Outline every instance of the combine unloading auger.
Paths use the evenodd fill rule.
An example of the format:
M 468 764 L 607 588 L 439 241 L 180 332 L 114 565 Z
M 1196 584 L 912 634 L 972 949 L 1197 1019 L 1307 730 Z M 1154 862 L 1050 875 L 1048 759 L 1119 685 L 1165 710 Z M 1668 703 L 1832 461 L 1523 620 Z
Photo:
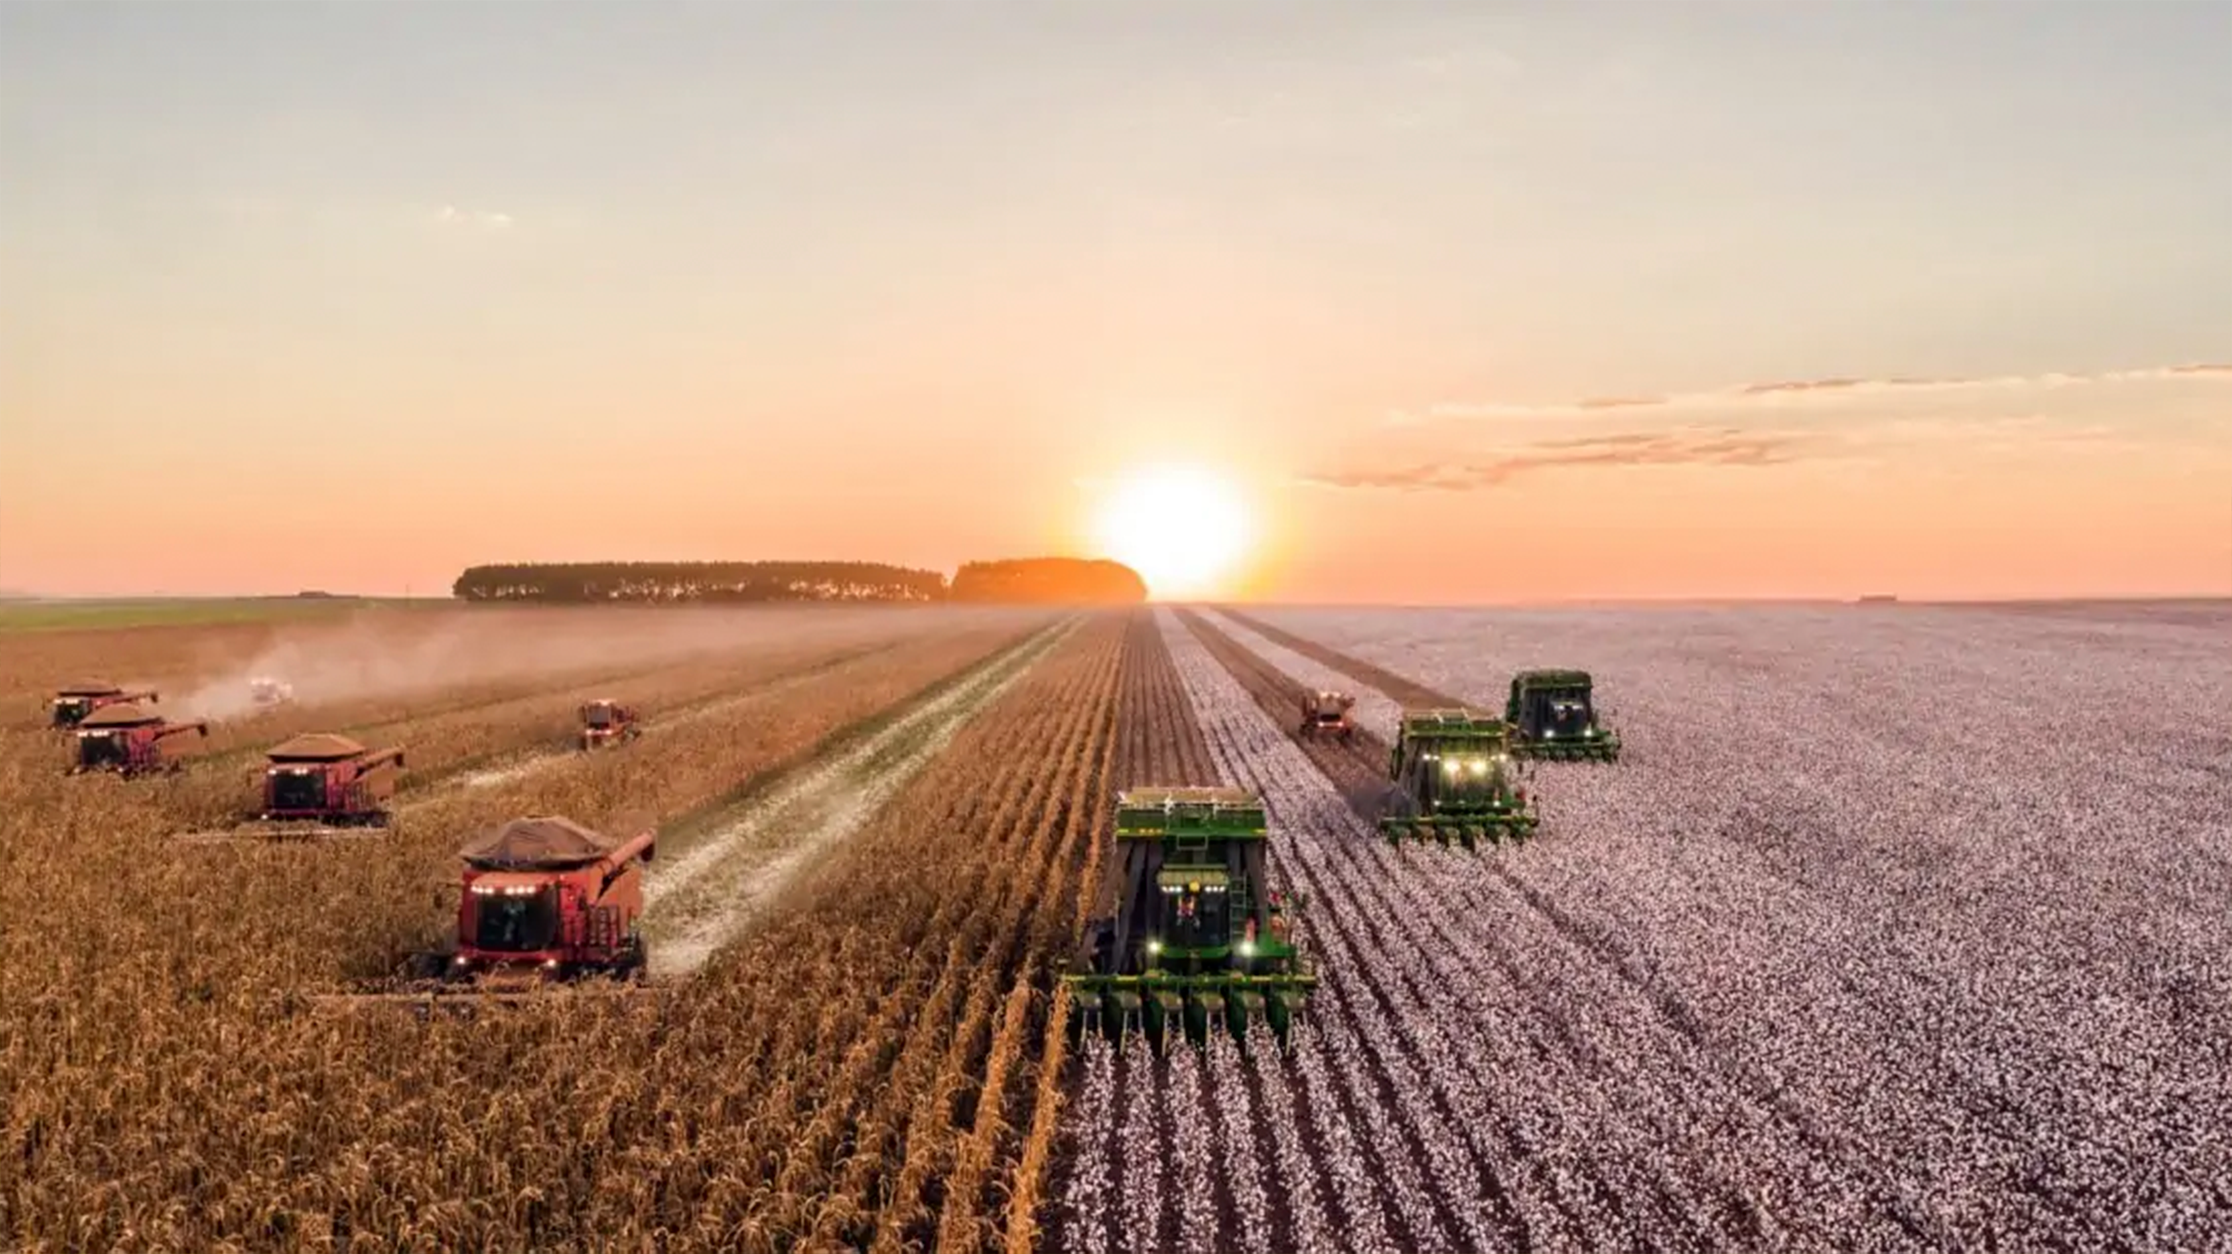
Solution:
M 1197 1042 L 1220 1030 L 1244 1037 L 1253 1024 L 1264 1023 L 1283 1041 L 1300 1022 L 1316 979 L 1293 936 L 1294 907 L 1269 890 L 1266 874 L 1267 815 L 1257 795 L 1234 788 L 1140 788 L 1120 793 L 1116 809 L 1116 848 L 1109 873 L 1116 894 L 1113 914 L 1090 920 L 1078 963 L 1061 977 L 1070 989 L 1074 1028 L 1118 1037 L 1141 1030 L 1162 1050 L 1176 1031 Z
M 1529 670 L 1513 677 L 1504 716 L 1512 731 L 1511 751 L 1514 756 L 1547 760 L 1617 761 L 1621 745 L 1617 733 L 1602 725 L 1593 704 L 1593 679 L 1588 672 L 1575 670 Z
M 391 820 L 385 804 L 392 798 L 405 757 L 401 746 L 374 751 L 344 736 L 327 733 L 301 734 L 268 750 L 260 807 L 244 822 L 230 829 L 186 834 L 176 838 L 187 843 L 213 843 L 227 841 L 317 841 L 381 835 Z
M 327 1008 L 396 1007 L 421 1013 L 469 1013 L 481 1006 L 514 1002 L 560 990 L 570 996 L 627 995 L 647 989 L 647 950 L 637 924 L 642 911 L 643 866 L 653 859 L 656 832 L 644 830 L 623 844 L 557 815 L 517 819 L 461 849 L 462 875 L 454 936 L 445 946 L 411 955 L 401 976 L 363 985 L 355 992 L 319 999 Z
M 1492 715 L 1468 709 L 1403 711 L 1395 745 L 1391 748 L 1389 774 L 1392 782 L 1378 829 L 1392 842 L 1433 840 L 1474 850 L 1482 842 L 1523 841 L 1533 834 L 1540 820 L 1517 781 L 1518 765 L 1509 752 L 1506 725 Z

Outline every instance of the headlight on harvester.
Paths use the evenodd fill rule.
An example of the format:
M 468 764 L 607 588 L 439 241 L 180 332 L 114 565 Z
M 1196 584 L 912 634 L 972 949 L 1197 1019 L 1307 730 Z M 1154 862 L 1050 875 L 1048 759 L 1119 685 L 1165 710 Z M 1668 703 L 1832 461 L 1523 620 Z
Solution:
M 1146 950 L 1149 955 L 1156 955 L 1160 953 L 1162 949 L 1162 943 L 1157 939 L 1149 939 L 1146 943 Z
M 1255 946 L 1252 941 L 1243 939 L 1238 943 L 1237 950 L 1240 957 L 1247 958 L 1254 956 Z

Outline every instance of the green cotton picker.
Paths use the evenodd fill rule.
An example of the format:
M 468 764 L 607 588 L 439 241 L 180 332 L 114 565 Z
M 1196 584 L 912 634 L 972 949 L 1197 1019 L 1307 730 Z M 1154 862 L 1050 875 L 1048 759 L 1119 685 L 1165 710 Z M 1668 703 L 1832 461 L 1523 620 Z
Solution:
M 1267 813 L 1257 794 L 1237 788 L 1180 787 L 1126 789 L 1116 799 L 1116 845 L 1102 902 L 1113 900 L 1113 912 L 1089 921 L 1078 966 L 1061 977 L 1070 989 L 1075 1029 L 1119 1036 L 1143 1029 L 1159 1052 L 1176 1030 L 1197 1043 L 1220 1029 L 1244 1038 L 1252 1024 L 1265 1023 L 1282 1041 L 1288 1039 L 1317 981 L 1296 942 L 1292 926 L 1300 904 L 1269 890 L 1266 875 Z
M 1492 714 L 1468 709 L 1408 709 L 1403 711 L 1389 766 L 1391 784 L 1378 828 L 1392 843 L 1429 839 L 1474 849 L 1482 842 L 1521 841 L 1532 835 L 1539 821 L 1517 781 L 1517 764 L 1510 753 L 1507 726 Z
M 1527 670 L 1512 677 L 1504 718 L 1512 730 L 1511 752 L 1520 758 L 1616 762 L 1620 751 L 1620 737 L 1602 724 L 1592 703 L 1592 677 L 1588 672 L 1575 670 Z

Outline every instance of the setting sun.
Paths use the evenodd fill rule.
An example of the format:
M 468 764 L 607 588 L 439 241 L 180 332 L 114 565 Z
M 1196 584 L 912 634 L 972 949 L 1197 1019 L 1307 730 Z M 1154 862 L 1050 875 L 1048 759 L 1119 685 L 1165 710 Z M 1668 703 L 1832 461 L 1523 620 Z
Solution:
M 1098 544 L 1105 555 L 1132 568 L 1144 579 L 1156 600 L 1202 596 L 1221 592 L 1254 539 L 1249 511 L 1236 487 L 1226 478 L 1198 466 L 1166 466 L 1133 473 L 1119 482 L 1102 506 L 1096 528 Z

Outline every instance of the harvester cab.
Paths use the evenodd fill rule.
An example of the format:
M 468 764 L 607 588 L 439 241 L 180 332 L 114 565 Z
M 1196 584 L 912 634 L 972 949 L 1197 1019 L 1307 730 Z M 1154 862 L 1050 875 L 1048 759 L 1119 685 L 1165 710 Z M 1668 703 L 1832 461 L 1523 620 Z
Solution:
M 1432 839 L 1473 849 L 1482 841 L 1525 840 L 1539 823 L 1518 780 L 1520 765 L 1509 753 L 1506 724 L 1489 714 L 1468 709 L 1404 711 L 1390 759 L 1391 785 L 1387 807 L 1378 823 L 1382 834 L 1394 842 Z
M 182 769 L 180 764 L 166 760 L 162 745 L 170 736 L 191 732 L 207 737 L 207 723 L 199 720 L 173 723 L 132 703 L 103 705 L 81 720 L 75 727 L 75 756 L 69 774 L 112 772 L 128 777 Z
M 548 986 L 599 982 L 606 991 L 641 987 L 647 976 L 647 950 L 637 924 L 643 909 L 643 866 L 653 859 L 656 832 L 646 830 L 621 843 L 561 816 L 538 816 L 513 820 L 461 849 L 462 879 L 453 938 L 442 948 L 412 955 L 406 981 L 342 999 L 349 1002 L 392 1001 L 423 1003 L 431 998 L 463 994 L 514 1000 Z
M 640 735 L 639 717 L 634 709 L 611 699 L 599 699 L 580 706 L 580 749 L 589 750 L 633 739 Z
M 293 700 L 293 691 L 291 685 L 282 680 L 269 677 L 253 677 L 249 682 L 251 699 L 257 707 L 267 707 L 285 704 Z
M 1078 966 L 1062 976 L 1070 991 L 1076 1029 L 1118 1035 L 1143 1029 L 1160 1051 L 1175 1029 L 1197 1041 L 1220 1029 L 1244 1037 L 1253 1024 L 1264 1023 L 1283 1041 L 1300 1020 L 1315 979 L 1292 931 L 1298 906 L 1270 892 L 1266 875 L 1267 815 L 1259 796 L 1232 788 L 1140 788 L 1119 793 L 1116 810 L 1116 855 L 1108 871 L 1115 912 L 1090 921 Z
M 50 702 L 52 727 L 59 730 L 74 729 L 98 709 L 126 703 L 156 704 L 160 698 L 154 690 L 127 690 L 105 680 L 94 679 L 75 682 L 58 689 Z
M 1512 680 L 1504 717 L 1513 729 L 1512 752 L 1519 757 L 1552 760 L 1616 761 L 1620 750 L 1619 737 L 1601 724 L 1593 704 L 1593 684 L 1589 672 L 1569 670 L 1531 670 L 1518 673 Z
M 1303 736 L 1332 735 L 1347 741 L 1353 737 L 1354 727 L 1349 714 L 1357 701 L 1352 694 L 1328 691 L 1306 692 L 1301 699 L 1302 716 L 1299 731 Z

